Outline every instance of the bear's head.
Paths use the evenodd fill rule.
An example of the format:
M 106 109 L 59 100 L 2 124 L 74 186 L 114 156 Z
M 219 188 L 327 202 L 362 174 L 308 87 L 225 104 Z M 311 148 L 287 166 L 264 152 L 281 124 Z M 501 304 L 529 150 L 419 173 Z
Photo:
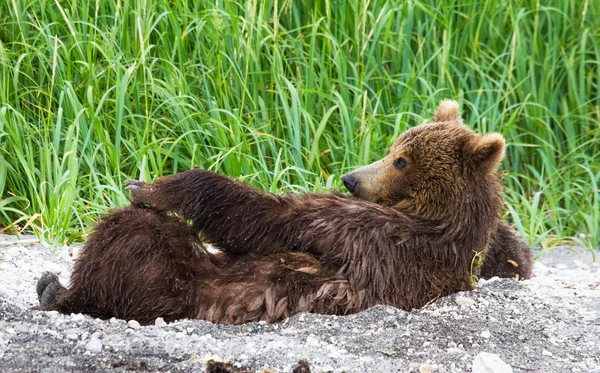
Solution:
M 440 104 L 434 116 L 426 123 L 406 131 L 395 141 L 387 156 L 380 160 L 351 172 L 342 176 L 342 180 L 347 189 L 357 198 L 396 208 L 413 216 L 429 220 L 444 221 L 460 219 L 463 224 L 479 224 L 479 219 L 496 218 L 499 213 L 501 204 L 500 185 L 495 172 L 504 155 L 505 142 L 502 136 L 496 133 L 480 136 L 464 125 L 458 113 L 458 103 L 445 99 Z

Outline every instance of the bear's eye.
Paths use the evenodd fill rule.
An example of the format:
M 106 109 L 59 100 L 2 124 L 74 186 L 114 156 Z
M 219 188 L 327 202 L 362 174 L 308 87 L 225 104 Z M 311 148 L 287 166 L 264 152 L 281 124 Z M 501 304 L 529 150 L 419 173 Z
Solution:
M 401 170 L 405 168 L 407 166 L 408 162 L 404 158 L 400 157 L 394 161 L 394 166 L 397 170 Z

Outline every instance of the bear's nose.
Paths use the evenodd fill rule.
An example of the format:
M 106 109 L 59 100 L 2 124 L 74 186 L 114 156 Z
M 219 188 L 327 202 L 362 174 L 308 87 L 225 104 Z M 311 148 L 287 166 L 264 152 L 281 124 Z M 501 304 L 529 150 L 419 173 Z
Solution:
M 346 174 L 341 177 L 341 179 L 344 185 L 350 193 L 354 193 L 358 184 L 358 180 L 353 176 L 350 174 Z

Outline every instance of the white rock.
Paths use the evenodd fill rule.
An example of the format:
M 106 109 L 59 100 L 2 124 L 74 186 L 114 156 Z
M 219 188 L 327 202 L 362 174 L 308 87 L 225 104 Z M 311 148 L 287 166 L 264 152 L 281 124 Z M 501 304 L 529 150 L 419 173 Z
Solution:
M 158 317 L 158 319 L 157 317 L 154 324 L 157 326 L 163 326 L 167 325 L 167 324 L 162 317 Z
M 489 279 L 482 279 L 484 278 L 479 279 L 478 284 L 477 282 L 477 287 L 481 287 L 486 284 L 498 281 L 501 279 L 497 276 L 495 276 Z
M 475 305 L 476 302 L 473 299 L 462 296 L 458 295 L 460 296 L 456 296 L 455 301 L 457 305 L 462 306 L 471 306 Z
M 79 313 L 77 314 L 71 314 L 71 321 L 78 323 L 83 321 L 85 318 L 85 316 L 83 314 Z
M 578 268 L 587 270 L 588 269 L 590 268 L 589 265 L 586 264 L 579 260 L 574 260 L 574 262 L 573 262 Z
M 490 331 L 486 330 L 485 330 L 481 332 L 480 336 L 487 339 L 491 337 L 491 335 Z
M 451 347 L 447 349 L 447 353 L 451 355 L 455 355 L 463 353 L 463 352 L 464 351 L 459 348 L 455 347 Z
M 420 367 L 421 364 L 417 363 L 410 363 L 409 366 L 409 371 L 417 371 Z
M 102 343 L 100 340 L 96 339 L 91 339 L 90 342 L 87 343 L 85 347 L 86 350 L 92 353 L 100 353 L 102 349 Z
M 53 273 L 60 274 L 62 271 L 62 266 L 54 262 L 50 261 L 46 261 L 43 266 L 44 271 L 49 271 Z
M 409 366 L 409 371 L 418 371 L 421 373 L 431 373 L 435 372 L 440 368 L 436 365 L 425 364 L 417 363 L 410 363 Z
M 307 337 L 306 344 L 310 346 L 318 346 L 319 344 L 319 343 L 318 339 L 312 334 Z
M 55 338 L 59 338 L 60 336 L 60 334 L 56 331 L 54 330 L 49 329 L 45 330 L 46 333 L 55 337 Z
M 485 352 L 482 352 L 477 355 L 473 361 L 472 368 L 472 373 L 513 373 L 512 367 L 504 362 L 498 355 Z
M 127 324 L 128 324 L 129 327 L 133 329 L 137 329 L 140 328 L 141 325 L 135 320 L 129 320 Z
M 421 365 L 419 368 L 419 372 L 422 373 L 432 373 L 438 370 L 438 366 L 436 365 L 425 364 L 421 364 Z
M 549 351 L 545 349 L 542 350 L 542 355 L 547 356 L 553 356 L 553 354 Z

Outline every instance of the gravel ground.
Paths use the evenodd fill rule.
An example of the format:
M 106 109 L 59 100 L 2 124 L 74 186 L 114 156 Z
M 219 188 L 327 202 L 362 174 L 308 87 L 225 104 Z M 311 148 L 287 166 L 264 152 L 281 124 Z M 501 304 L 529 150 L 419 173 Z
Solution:
M 158 322 L 156 326 L 141 327 L 134 321 L 94 319 L 84 315 L 65 315 L 27 310 L 36 304 L 35 283 L 44 270 L 57 272 L 63 283 L 67 282 L 78 247 L 51 248 L 38 244 L 8 244 L 18 239 L 14 236 L 0 235 L 0 372 L 28 372 L 203 371 L 208 360 L 227 361 L 254 371 L 291 372 L 300 359 L 307 359 L 313 372 L 486 372 L 484 365 L 492 372 L 600 372 L 600 265 L 593 262 L 589 252 L 561 247 L 541 255 L 535 265 L 535 278 L 526 281 L 500 280 L 481 281 L 477 290 L 443 298 L 420 310 L 408 312 L 385 306 L 378 306 L 357 314 L 343 317 L 308 314 L 299 314 L 281 323 L 270 325 L 255 323 L 238 326 L 224 326 L 196 320 L 184 320 L 170 324 Z M 20 240 L 29 240 L 33 238 L 24 236 Z

